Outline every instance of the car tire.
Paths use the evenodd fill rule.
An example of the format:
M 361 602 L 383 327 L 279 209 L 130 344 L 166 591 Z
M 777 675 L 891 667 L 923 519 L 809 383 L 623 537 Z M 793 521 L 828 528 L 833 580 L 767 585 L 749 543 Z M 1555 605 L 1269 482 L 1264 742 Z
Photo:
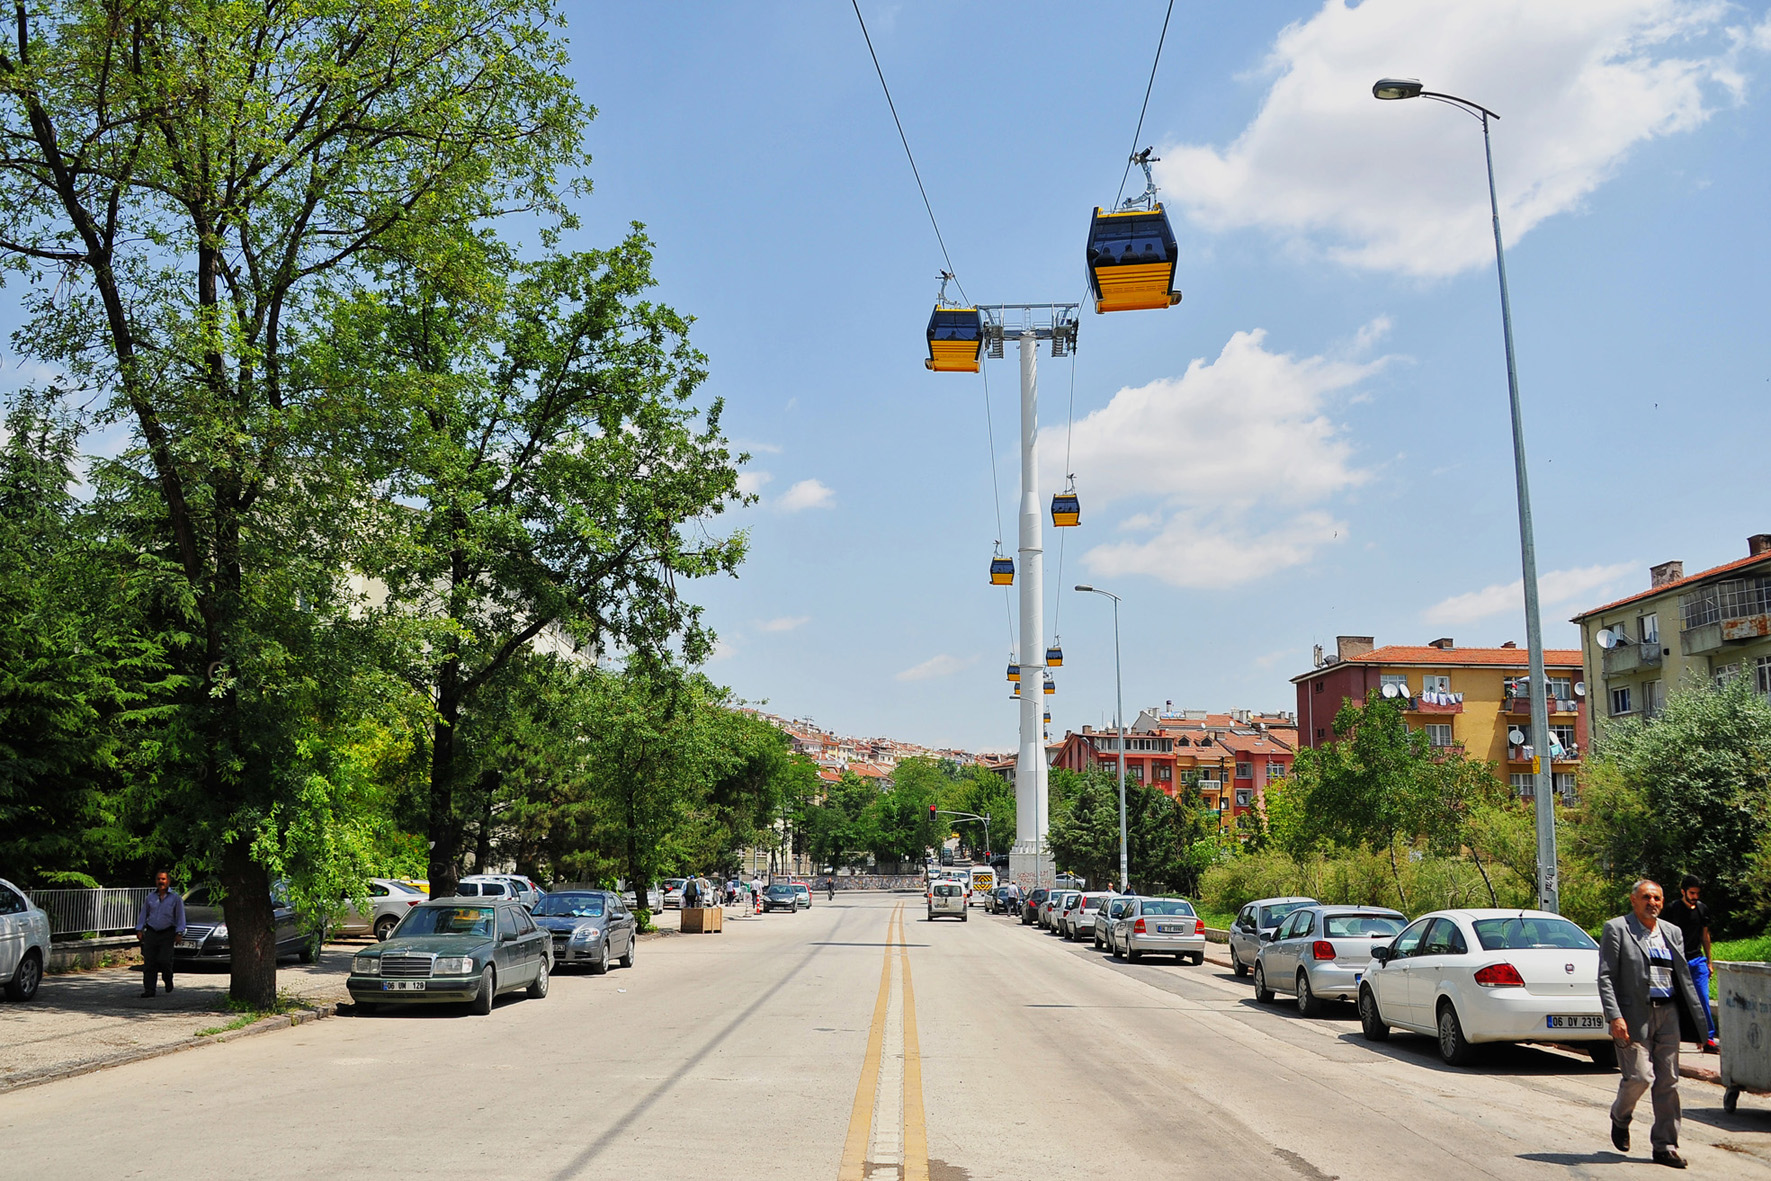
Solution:
M 608 946 L 606 936 L 600 946 L 599 958 L 591 966 L 591 973 L 595 975 L 602 975 L 607 973 L 609 968 Z
M 303 964 L 313 964 L 316 958 L 314 948 L 311 942 L 304 940 L 297 951 L 298 961 Z
M 485 1016 L 491 1013 L 496 992 L 496 975 L 494 967 L 488 964 L 482 970 L 478 991 L 468 1005 L 470 1013 L 477 1016 Z
M 969 911 L 962 911 L 961 916 L 962 922 L 969 921 Z
M 1453 1004 L 1448 1000 L 1441 1003 L 1438 1015 L 1438 1042 L 1441 1059 L 1449 1066 L 1460 1067 L 1470 1064 L 1475 1056 L 1475 1049 L 1466 1039 Z
M 27 1002 L 33 1000 L 40 986 L 43 973 L 42 960 L 36 949 L 31 949 L 24 954 L 17 967 L 11 980 L 7 982 L 4 988 L 5 994 L 9 1000 L 17 1002 Z
M 1253 977 L 1254 997 L 1257 1002 L 1263 1004 L 1272 1004 L 1275 994 L 1267 985 L 1263 965 L 1257 962 L 1253 970 Z
M 1383 1021 L 1374 992 L 1369 987 L 1360 989 L 1357 1005 L 1364 1036 L 1368 1041 L 1379 1042 L 1386 1041 L 1390 1034 L 1390 1026 Z
M 1312 991 L 1307 970 L 1300 969 L 1297 976 L 1296 985 L 1297 1009 L 1300 1017 L 1315 1018 L 1322 1015 L 1325 1005 Z
M 933 910 L 930 908 L 927 913 L 926 922 L 933 923 L 935 916 Z
M 1093 939 L 1093 948 L 1098 951 L 1103 948 L 1103 944 L 1098 934 Z
M 548 994 L 550 967 L 548 961 L 544 958 L 540 963 L 536 977 L 527 987 L 526 995 L 532 999 L 545 999 Z
M 374 927 L 374 935 L 377 940 L 383 942 L 387 940 L 398 923 L 398 919 L 391 915 L 385 915 L 376 920 Z
M 1594 1066 L 1599 1069 L 1608 1071 L 1618 1069 L 1618 1060 L 1616 1044 L 1612 1041 L 1590 1043 L 1586 1049 Z
M 1198 953 L 1193 953 L 1190 957 L 1191 963 L 1195 966 L 1202 966 L 1205 960 L 1204 952 Z
M 1137 962 L 1142 959 L 1143 952 L 1131 947 L 1128 940 L 1126 952 L 1126 959 L 1130 962 Z
M 633 968 L 635 960 L 637 937 L 634 933 L 630 932 L 628 943 L 623 954 L 620 958 L 620 965 L 624 968 Z
M 1234 976 L 1238 978 L 1243 978 L 1249 975 L 1249 969 L 1240 960 L 1233 946 L 1230 952 L 1231 965 Z

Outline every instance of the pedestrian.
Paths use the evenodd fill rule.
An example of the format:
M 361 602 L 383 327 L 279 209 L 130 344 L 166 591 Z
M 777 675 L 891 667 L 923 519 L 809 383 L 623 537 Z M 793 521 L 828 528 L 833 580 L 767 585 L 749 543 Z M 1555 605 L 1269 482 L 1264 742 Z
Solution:
M 1651 1090 L 1653 1114 L 1651 1141 L 1653 1162 L 1676 1168 L 1687 1167 L 1677 1148 L 1681 1115 L 1678 1089 L 1680 1040 L 1703 1041 L 1702 1013 L 1687 963 L 1682 932 L 1672 923 L 1660 921 L 1665 895 L 1657 882 L 1639 880 L 1629 894 L 1631 913 L 1608 921 L 1602 931 L 1597 984 L 1604 1015 L 1608 1019 L 1622 1077 L 1610 1114 L 1612 1143 L 1621 1153 L 1630 1151 L 1630 1120 L 1643 1093 Z
M 1703 1009 L 1705 1034 L 1704 1051 L 1717 1054 L 1719 1047 L 1710 996 L 1710 968 L 1712 912 L 1700 899 L 1703 882 L 1696 874 L 1686 874 L 1681 881 L 1680 896 L 1666 904 L 1661 918 L 1680 928 L 1694 987 Z
M 186 917 L 183 897 L 170 889 L 168 872 L 160 870 L 155 877 L 155 891 L 146 898 L 139 909 L 135 928 L 143 959 L 143 998 L 155 997 L 156 974 L 162 976 L 166 993 L 173 993 L 173 956 L 175 940 L 186 931 Z
M 698 881 L 691 876 L 685 881 L 682 892 L 681 901 L 683 909 L 693 909 L 699 906 L 700 901 Z

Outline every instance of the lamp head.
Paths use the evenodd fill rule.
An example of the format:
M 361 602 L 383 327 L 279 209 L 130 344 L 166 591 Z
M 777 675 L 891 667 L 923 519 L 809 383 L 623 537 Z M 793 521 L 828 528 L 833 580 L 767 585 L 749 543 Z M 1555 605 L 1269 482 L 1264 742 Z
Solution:
M 1093 592 L 1094 588 L 1090 585 L 1086 584 L 1077 584 L 1074 588 L 1075 591 L 1080 592 Z
M 1375 83 L 1372 90 L 1374 97 L 1381 100 L 1409 99 L 1420 96 L 1423 90 L 1423 85 L 1418 79 L 1398 78 L 1383 78 Z

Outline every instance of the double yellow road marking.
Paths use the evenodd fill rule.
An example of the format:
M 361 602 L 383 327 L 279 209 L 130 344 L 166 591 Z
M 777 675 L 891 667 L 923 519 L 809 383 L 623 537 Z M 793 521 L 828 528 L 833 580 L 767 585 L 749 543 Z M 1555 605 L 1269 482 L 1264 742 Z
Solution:
M 889 919 L 879 988 L 837 1181 L 861 1181 L 897 1170 L 904 1181 L 928 1181 L 928 1154 L 921 1065 L 912 977 L 903 931 L 904 902 L 896 905 Z M 894 1035 L 888 1044 L 888 1028 Z

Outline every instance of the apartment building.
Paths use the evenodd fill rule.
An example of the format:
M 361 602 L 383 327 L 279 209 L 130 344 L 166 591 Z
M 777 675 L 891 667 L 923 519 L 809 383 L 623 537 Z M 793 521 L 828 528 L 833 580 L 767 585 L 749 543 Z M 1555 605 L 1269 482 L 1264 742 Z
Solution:
M 1451 638 L 1438 639 L 1425 646 L 1377 646 L 1370 636 L 1339 636 L 1333 655 L 1318 651 L 1314 668 L 1291 679 L 1297 689 L 1297 716 L 1301 743 L 1314 749 L 1340 737 L 1333 729 L 1333 718 L 1345 701 L 1361 702 L 1374 690 L 1401 701 L 1408 727 L 1424 732 L 1433 746 L 1457 750 L 1498 765 L 1521 797 L 1534 794 L 1533 759 L 1547 753 L 1551 758 L 1555 789 L 1566 798 L 1575 790 L 1581 756 L 1588 743 L 1587 689 L 1580 650 L 1545 650 L 1550 733 L 1541 744 L 1531 732 L 1527 651 L 1510 642 L 1496 648 L 1459 648 Z
M 1745 557 L 1687 576 L 1680 560 L 1651 566 L 1649 589 L 1577 615 L 1573 620 L 1581 629 L 1584 667 L 1587 683 L 1598 686 L 1601 717 L 1650 719 L 1662 709 L 1669 689 L 1689 681 L 1718 681 L 1738 675 L 1751 678 L 1758 692 L 1771 696 L 1771 533 L 1750 536 Z

